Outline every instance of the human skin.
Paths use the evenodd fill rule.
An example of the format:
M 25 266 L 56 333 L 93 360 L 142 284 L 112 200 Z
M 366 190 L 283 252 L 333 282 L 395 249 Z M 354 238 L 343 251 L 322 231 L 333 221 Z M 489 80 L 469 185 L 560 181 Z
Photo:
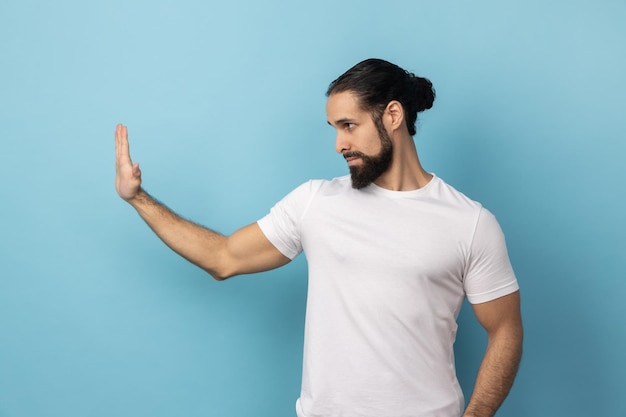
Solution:
M 149 195 L 142 187 L 141 171 L 138 163 L 133 163 L 130 156 L 127 127 L 119 124 L 116 129 L 116 189 L 119 195 L 133 207 L 160 239 L 178 254 L 206 271 L 219 281 L 235 275 L 264 271 L 286 265 L 290 260 L 279 252 L 267 239 L 256 223 L 246 226 L 227 236 L 187 220 L 178 215 Z M 473 305 L 474 314 L 488 334 L 488 345 L 477 376 L 474 389 L 463 417 L 492 417 L 508 394 L 516 374 L 521 357 L 523 335 L 519 291 L 485 303 Z M 405 191 L 418 189 L 425 186 L 433 177 L 422 168 L 413 139 L 408 133 L 401 104 L 392 100 L 382 114 L 382 123 L 393 144 L 393 155 L 390 167 L 374 181 L 379 186 L 390 190 Z M 377 155 L 381 149 L 380 135 L 370 113 L 362 109 L 356 97 L 350 91 L 330 95 L 326 107 L 328 123 L 336 129 L 335 151 L 343 155 Z M 357 166 L 363 162 L 360 158 L 347 156 L 348 165 Z
M 235 275 L 258 272 L 275 268 L 288 263 L 289 259 L 283 255 L 269 242 L 256 223 L 243 227 L 228 237 L 208 228 L 196 224 L 183 218 L 152 197 L 141 188 L 141 173 L 138 162 L 133 164 L 130 156 L 127 127 L 119 124 L 116 129 L 115 137 L 116 143 L 116 189 L 120 197 L 129 203 L 164 243 L 181 256 L 206 271 L 217 280 L 222 280 Z
M 474 314 L 487 333 L 488 345 L 480 366 L 473 391 L 463 417 L 490 417 L 494 415 L 510 391 L 522 356 L 523 330 L 520 308 L 520 295 L 518 291 L 488 302 L 472 305 Z M 413 139 L 409 134 L 405 124 L 402 106 L 398 103 L 391 101 L 383 115 L 383 123 L 393 142 L 394 153 L 390 168 L 373 182 L 384 188 L 400 191 L 406 191 L 421 188 L 433 177 L 422 168 Z M 381 147 L 376 128 L 370 113 L 362 109 L 356 97 L 349 92 L 341 92 L 330 96 L 327 102 L 328 123 L 336 129 L 336 151 L 343 154 L 354 151 L 372 154 L 379 152 Z M 348 158 L 348 164 L 357 166 L 363 162 L 358 158 Z

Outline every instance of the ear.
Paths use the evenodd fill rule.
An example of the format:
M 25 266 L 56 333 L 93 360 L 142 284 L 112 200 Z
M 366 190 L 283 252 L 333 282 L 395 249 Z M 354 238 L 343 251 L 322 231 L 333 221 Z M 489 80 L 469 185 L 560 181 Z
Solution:
M 406 125 L 404 122 L 404 110 L 400 102 L 393 100 L 388 103 L 384 113 L 384 118 L 386 127 L 392 131 L 395 131 Z

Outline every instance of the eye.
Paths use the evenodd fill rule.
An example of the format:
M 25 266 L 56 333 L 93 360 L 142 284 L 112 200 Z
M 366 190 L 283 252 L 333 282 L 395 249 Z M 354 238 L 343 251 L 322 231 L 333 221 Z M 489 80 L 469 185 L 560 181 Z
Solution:
M 344 129 L 350 131 L 354 129 L 357 126 L 353 123 L 346 122 L 344 125 Z

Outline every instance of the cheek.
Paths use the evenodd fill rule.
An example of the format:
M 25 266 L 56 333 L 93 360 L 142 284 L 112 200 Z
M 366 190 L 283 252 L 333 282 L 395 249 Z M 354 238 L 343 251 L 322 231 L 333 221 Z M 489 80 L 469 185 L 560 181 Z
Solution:
M 372 155 L 377 154 L 382 150 L 382 145 L 380 137 L 376 134 L 372 134 L 370 135 L 369 135 L 366 141 L 366 151 L 367 153 Z

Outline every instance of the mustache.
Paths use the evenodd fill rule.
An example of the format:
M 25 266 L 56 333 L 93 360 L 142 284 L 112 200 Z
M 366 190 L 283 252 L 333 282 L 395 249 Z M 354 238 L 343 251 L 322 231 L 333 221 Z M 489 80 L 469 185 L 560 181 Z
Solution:
M 347 151 L 342 154 L 342 155 L 345 159 L 354 157 L 361 158 L 365 157 L 366 155 L 360 152 L 356 151 Z

